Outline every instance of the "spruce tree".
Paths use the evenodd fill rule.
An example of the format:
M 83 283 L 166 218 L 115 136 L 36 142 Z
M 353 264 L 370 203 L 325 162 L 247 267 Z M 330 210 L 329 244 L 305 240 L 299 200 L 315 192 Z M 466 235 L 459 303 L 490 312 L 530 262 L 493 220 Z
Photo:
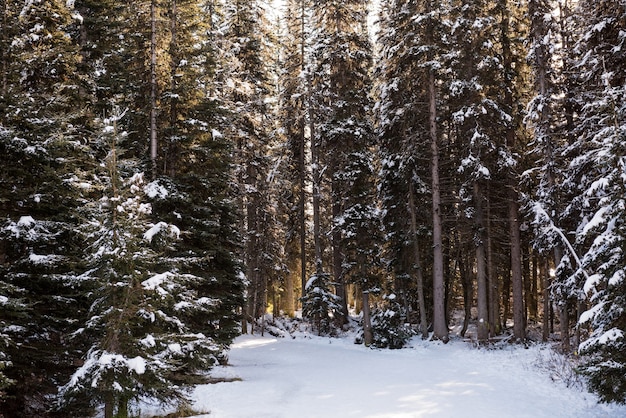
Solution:
M 332 1 L 316 5 L 316 23 L 317 37 L 314 50 L 317 81 L 314 92 L 316 103 L 316 125 L 314 141 L 318 141 L 327 154 L 322 163 L 327 167 L 331 190 L 330 207 L 332 214 L 332 254 L 333 276 L 337 294 L 343 302 L 343 315 L 347 316 L 346 284 L 350 281 L 357 282 L 363 292 L 378 286 L 375 270 L 378 249 L 374 240 L 367 238 L 377 235 L 378 228 L 373 178 L 373 130 L 369 114 L 371 107 L 368 94 L 371 87 L 369 72 L 372 60 L 366 24 L 366 5 L 363 1 L 343 2 Z
M 589 308 L 580 319 L 580 324 L 590 323 L 591 333 L 588 339 L 580 344 L 580 351 L 587 355 L 582 370 L 589 378 L 591 388 L 598 393 L 603 401 L 625 403 L 626 378 L 624 374 L 626 345 L 626 276 L 624 252 L 626 248 L 625 199 L 626 184 L 624 176 L 626 132 L 626 108 L 624 104 L 626 60 L 623 52 L 626 10 L 623 4 L 601 1 L 586 1 L 579 4 L 581 36 L 577 46 L 585 102 L 582 106 L 579 124 L 576 133 L 580 139 L 574 146 L 583 152 L 569 164 L 575 171 L 584 170 L 585 176 L 581 178 L 579 194 L 572 204 L 582 212 L 578 230 L 577 245 L 583 249 L 582 266 L 578 266 L 573 276 L 580 276 L 581 267 L 587 272 L 582 289 L 588 298 Z
M 3 83 L 0 101 L 0 182 L 2 186 L 0 244 L 2 295 L 8 309 L 2 309 L 2 322 L 12 324 L 6 328 L 10 342 L 3 350 L 10 359 L 11 365 L 4 373 L 16 383 L 8 391 L 2 410 L 11 412 L 12 416 L 40 416 L 46 412 L 47 402 L 42 401 L 55 392 L 58 384 L 72 373 L 74 360 L 80 357 L 81 345 L 67 347 L 66 336 L 75 330 L 88 305 L 85 295 L 90 290 L 81 279 L 81 237 L 77 232 L 80 222 L 75 212 L 89 194 L 83 183 L 84 174 L 91 164 L 84 97 L 80 95 L 83 83 L 77 72 L 80 54 L 71 37 L 71 25 L 81 18 L 65 1 L 4 3 L 3 18 L 12 19 L 9 27 L 3 26 Z

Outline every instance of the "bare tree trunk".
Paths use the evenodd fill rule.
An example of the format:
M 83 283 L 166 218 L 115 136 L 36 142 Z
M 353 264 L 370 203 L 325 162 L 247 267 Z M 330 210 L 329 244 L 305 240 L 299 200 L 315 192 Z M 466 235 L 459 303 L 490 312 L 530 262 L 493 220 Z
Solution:
M 413 238 L 414 246 L 414 259 L 416 272 L 417 290 L 418 305 L 420 313 L 420 331 L 422 334 L 422 339 L 428 338 L 428 326 L 425 301 L 423 286 L 423 275 L 421 263 L 417 230 L 416 211 L 414 195 L 414 189 L 412 179 L 409 183 L 409 209 L 411 220 L 411 237 Z
M 516 340 L 521 341 L 525 340 L 525 314 L 523 288 L 520 229 L 519 214 L 519 206 L 517 193 L 512 187 L 510 190 L 509 205 L 510 246 L 511 258 L 511 268 L 513 295 L 514 336 Z
M 150 52 L 151 56 L 150 65 L 150 75 L 151 79 L 150 84 L 150 156 L 152 167 L 152 176 L 156 178 L 157 172 L 157 155 L 158 150 L 157 145 L 157 126 L 156 122 L 157 104 L 157 76 L 156 72 L 157 58 L 156 22 L 156 0 L 151 0 L 150 12 L 151 24 L 151 31 Z
M 443 253 L 442 230 L 440 185 L 439 172 L 439 151 L 437 127 L 437 122 L 436 91 L 434 70 L 430 69 L 428 75 L 429 105 L 429 130 L 431 142 L 431 178 L 432 200 L 433 234 L 433 299 L 434 303 L 433 318 L 434 337 L 447 343 L 449 338 L 446 320 L 445 297 L 445 287 L 443 271 Z
M 282 309 L 285 315 L 289 317 L 295 317 L 295 301 L 294 290 L 295 274 L 292 270 L 285 276 L 285 286 L 281 300 Z
M 316 134 L 314 129 L 315 127 L 313 118 L 314 114 L 311 103 L 309 103 L 309 108 L 310 116 L 309 116 L 311 156 L 312 174 L 312 186 L 313 226 L 314 249 L 315 265 L 315 274 L 320 276 L 323 272 L 322 265 L 322 253 L 321 230 L 320 209 L 321 187 L 321 179 L 320 156 L 319 144 L 317 142 Z M 302 290 L 304 296 L 305 291 L 304 286 Z
M 462 329 L 460 335 L 464 338 L 471 318 L 471 311 L 473 300 L 473 288 L 472 283 L 473 281 L 461 250 L 459 249 L 458 261 L 459 271 L 461 277 L 463 290 L 464 312 L 464 320 Z
M 486 261 L 485 246 L 485 225 L 483 209 L 483 193 L 482 188 L 478 182 L 474 182 L 474 189 L 475 212 L 476 246 L 476 256 L 477 288 L 478 319 L 477 334 L 478 341 L 483 342 L 487 341 L 489 336 L 489 329 L 488 322 L 489 318 L 488 303 L 488 287 Z
M 537 322 L 538 316 L 538 257 L 536 253 L 532 249 L 528 248 L 529 253 L 530 251 L 529 258 L 530 282 L 527 300 L 528 310 L 528 317 Z
M 1 85 L 1 96 L 6 97 L 8 89 L 8 63 L 9 59 L 8 54 L 8 46 L 7 15 L 8 11 L 7 4 L 7 0 L 2 0 L 2 29 L 0 43 L 0 60 L 2 76 Z
M 104 406 L 104 418 L 113 418 L 114 410 L 114 399 L 112 395 L 113 394 L 107 394 L 105 395 Z
M 489 323 L 489 331 L 491 336 L 499 334 L 501 330 L 500 327 L 499 296 L 498 287 L 497 273 L 494 260 L 494 256 L 492 235 L 491 206 L 489 202 L 487 202 L 486 232 L 487 231 L 486 237 L 487 241 L 486 248 L 487 267 L 488 301 Z
M 563 301 L 558 301 L 558 310 L 560 327 L 561 341 L 561 349 L 564 353 L 568 353 L 570 349 L 569 316 L 568 307 L 568 301 L 567 300 Z M 561 247 L 557 245 L 554 250 L 555 268 L 557 268 L 563 256 Z
M 550 332 L 550 278 L 548 272 L 548 260 L 546 259 L 540 263 L 540 277 L 542 278 L 543 310 L 542 342 L 547 342 L 549 338 Z
M 370 310 L 369 301 L 369 291 L 362 291 L 363 309 L 363 320 L 364 342 L 365 346 L 370 346 L 373 341 L 373 334 L 372 330 Z
M 306 267 L 306 213 L 305 209 L 306 195 L 306 151 L 306 140 L 305 129 L 306 119 L 304 113 L 304 101 L 302 101 L 303 106 L 300 124 L 300 149 L 298 165 L 299 165 L 300 185 L 299 208 L 299 222 L 300 244 L 300 257 L 301 293 L 304 297 L 305 285 L 307 280 Z M 301 63 L 300 70 L 304 75 L 306 68 L 305 57 L 306 51 L 305 38 L 305 2 L 301 2 L 300 16 L 301 22 L 301 36 L 300 51 Z
M 342 210 L 341 199 L 343 195 L 343 190 L 338 186 L 338 182 L 335 178 L 335 174 L 337 166 L 337 162 L 336 157 L 331 156 L 331 171 L 329 175 L 332 179 L 331 183 L 332 191 L 332 207 L 333 223 L 331 236 L 332 242 L 332 264 L 336 295 L 340 298 L 341 308 L 341 312 L 343 317 L 342 321 L 347 322 L 348 317 L 347 300 L 344 281 L 343 260 L 343 251 L 342 234 L 340 228 L 336 227 L 336 221 L 342 214 Z

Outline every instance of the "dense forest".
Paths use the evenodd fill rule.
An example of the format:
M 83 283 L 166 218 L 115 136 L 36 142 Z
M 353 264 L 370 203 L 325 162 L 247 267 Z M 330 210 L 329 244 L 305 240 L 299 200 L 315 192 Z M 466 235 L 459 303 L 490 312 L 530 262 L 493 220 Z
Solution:
M 564 355 L 580 357 L 580 370 L 603 401 L 626 401 L 626 0 L 380 0 L 287 0 L 269 5 L 267 0 L 1 0 L 0 47 L 0 417 L 89 416 L 102 406 L 105 417 L 127 417 L 131 402 L 144 396 L 170 403 L 185 402 L 185 389 L 198 383 L 211 366 L 226 362 L 228 346 L 241 332 L 256 332 L 272 316 L 300 316 L 319 334 L 334 335 L 357 314 L 366 346 L 400 348 L 413 333 L 448 342 L 450 323 L 458 312 L 464 320 L 462 336 L 473 320 L 478 345 L 506 337 L 512 342 L 557 341 Z

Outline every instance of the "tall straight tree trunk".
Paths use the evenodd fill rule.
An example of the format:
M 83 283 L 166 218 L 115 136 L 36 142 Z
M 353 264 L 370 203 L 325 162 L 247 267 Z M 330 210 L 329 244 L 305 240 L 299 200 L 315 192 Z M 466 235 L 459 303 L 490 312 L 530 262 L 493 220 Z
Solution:
M 561 339 L 561 349 L 564 353 L 568 353 L 570 349 L 569 316 L 568 307 L 568 301 L 567 300 L 563 301 L 559 301 L 558 305 L 558 309 Z M 563 256 L 563 251 L 560 245 L 557 245 L 554 250 L 555 266 L 555 270 L 560 263 Z
M 422 269 L 417 230 L 416 211 L 413 182 L 412 179 L 409 183 L 409 209 L 411 220 L 411 237 L 413 240 L 414 254 L 414 258 L 416 273 L 418 306 L 420 313 L 420 331 L 422 334 L 422 339 L 428 338 L 428 326 L 423 281 L 423 273 Z
M 542 342 L 547 342 L 549 338 L 550 332 L 550 279 L 548 271 L 548 260 L 543 258 L 540 264 L 540 270 L 539 274 L 542 279 L 543 312 L 542 337 Z
M 342 241 L 342 234 L 335 221 L 342 215 L 342 209 L 340 200 L 343 195 L 343 191 L 338 186 L 339 182 L 335 179 L 335 175 L 337 166 L 337 162 L 335 157 L 331 155 L 331 171 L 329 175 L 332 179 L 331 183 L 332 209 L 333 223 L 331 236 L 332 242 L 332 262 L 333 274 L 335 285 L 335 293 L 340 299 L 343 321 L 347 321 L 348 317 L 347 300 L 344 281 Z
M 518 193 L 515 188 L 517 180 L 512 172 L 509 181 L 508 213 L 509 221 L 511 268 L 511 276 L 513 295 L 513 306 L 514 336 L 516 340 L 521 341 L 525 340 L 525 314 L 523 288 L 522 260 L 519 213 Z M 511 77 L 507 74 L 513 74 L 513 54 L 511 49 L 509 8 L 506 0 L 501 0 L 502 5 L 500 9 L 502 13 L 501 26 L 501 38 L 506 87 L 505 92 L 505 103 L 512 110 L 515 105 L 513 95 L 514 86 Z M 509 148 L 515 149 L 516 141 L 515 126 L 508 126 L 506 134 L 506 141 Z
M 304 297 L 306 279 L 306 214 L 305 208 L 306 196 L 306 179 L 307 175 L 306 166 L 306 139 L 305 126 L 306 122 L 304 104 L 303 100 L 298 103 L 302 104 L 300 124 L 300 151 L 298 164 L 299 164 L 300 185 L 299 208 L 299 222 L 300 244 L 300 258 L 301 292 Z M 300 57 L 301 61 L 300 70 L 303 75 L 306 70 L 306 65 L 305 61 L 306 51 L 305 20 L 305 2 L 301 0 L 300 17 L 300 28 L 301 32 L 300 47 Z
M 488 323 L 489 319 L 488 302 L 488 287 L 485 244 L 486 245 L 484 212 L 483 201 L 484 197 L 481 185 L 475 181 L 474 186 L 475 215 L 476 250 L 477 293 L 478 315 L 477 338 L 481 343 L 487 341 L 489 337 L 489 328 Z
M 486 244 L 487 276 L 487 280 L 488 292 L 487 297 L 488 301 L 489 323 L 489 332 L 491 336 L 499 334 L 499 309 L 498 305 L 499 296 L 497 293 L 498 286 L 497 281 L 497 274 L 495 266 L 492 235 L 491 206 L 490 202 L 487 202 L 487 215 L 485 220 L 486 226 Z
M 156 25 L 157 21 L 156 14 L 156 0 L 151 0 L 150 12 L 151 28 L 150 53 L 150 109 L 150 158 L 152 166 L 152 173 L 153 179 L 157 174 L 157 157 L 158 153 L 157 142 L 157 126 L 156 122 L 157 104 L 157 76 L 156 72 L 157 58 L 157 54 Z
M 323 274 L 322 261 L 321 223 L 320 215 L 321 181 L 320 169 L 319 146 L 315 138 L 314 125 L 311 118 L 310 126 L 311 136 L 312 179 L 312 186 L 313 226 L 314 249 L 315 265 L 315 272 L 317 276 Z M 303 286 L 303 295 L 305 291 Z
M 178 101 L 176 93 L 178 89 L 177 76 L 178 67 L 180 62 L 178 56 L 177 23 L 178 13 L 176 0 L 171 0 L 170 33 L 170 57 L 171 61 L 170 66 L 170 89 L 172 94 L 170 96 L 170 138 L 168 138 L 167 153 L 163 159 L 163 173 L 169 173 L 173 177 L 176 171 L 175 162 L 177 158 L 177 146 L 172 137 L 176 129 L 178 122 Z
M 373 334 L 372 330 L 370 309 L 369 302 L 369 291 L 362 291 L 363 310 L 364 342 L 364 346 L 370 346 L 373 341 Z
M 1 79 L 1 93 L 2 97 L 6 97 L 7 93 L 8 85 L 8 59 L 9 61 L 8 52 L 8 37 L 7 18 L 8 8 L 7 4 L 8 0 L 2 0 L 2 29 L 0 35 L 0 71 L 2 72 Z
M 433 300 L 434 304 L 433 317 L 434 337 L 447 343 L 449 338 L 446 320 L 445 297 L 445 287 L 443 271 L 443 254 L 442 231 L 441 204 L 439 170 L 439 151 L 437 127 L 437 113 L 435 77 L 434 72 L 431 68 L 428 73 L 429 109 L 429 130 L 431 142 L 431 178 L 432 200 L 433 234 Z
M 530 248 L 528 250 L 532 255 L 529 254 L 530 258 L 532 258 L 532 263 L 530 281 L 530 296 L 528 299 L 528 316 L 537 322 L 538 316 L 538 285 L 539 273 L 538 268 L 539 258 L 537 254 Z
M 514 331 L 514 336 L 516 340 L 521 341 L 525 340 L 525 314 L 523 288 L 523 282 L 521 252 L 520 224 L 519 217 L 519 204 L 517 198 L 517 193 L 513 187 L 510 188 L 508 208 L 509 214 L 510 239 L 511 273 L 513 296 L 513 309 Z

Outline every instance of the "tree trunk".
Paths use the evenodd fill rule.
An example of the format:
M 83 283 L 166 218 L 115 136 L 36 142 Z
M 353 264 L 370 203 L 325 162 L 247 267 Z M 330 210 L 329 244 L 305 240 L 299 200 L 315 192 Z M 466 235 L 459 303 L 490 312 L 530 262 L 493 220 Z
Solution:
M 474 182 L 474 189 L 475 212 L 476 246 L 476 260 L 477 282 L 477 293 L 478 315 L 477 336 L 478 342 L 484 342 L 488 340 L 489 334 L 488 319 L 489 321 L 488 300 L 488 287 L 486 261 L 485 246 L 485 225 L 483 209 L 483 193 L 482 188 L 478 182 Z
M 528 314 L 531 319 L 537 322 L 538 318 L 538 255 L 529 248 L 532 255 L 529 254 L 529 263 L 531 260 L 530 277 L 530 284 L 528 302 Z
M 549 338 L 550 332 L 550 278 L 548 272 L 548 260 L 546 259 L 540 263 L 540 270 L 539 274 L 542 279 L 543 307 L 543 314 L 542 337 L 542 341 L 547 342 Z
M 414 195 L 414 189 L 412 179 L 409 183 L 409 209 L 411 220 L 411 235 L 414 245 L 414 258 L 416 274 L 418 306 L 420 313 L 420 331 L 422 334 L 422 339 L 428 338 L 428 326 L 423 284 L 423 276 L 417 230 L 416 211 Z
M 459 249 L 458 261 L 459 271 L 461 277 L 463 290 L 464 312 L 464 320 L 462 329 L 460 335 L 464 338 L 471 318 L 471 310 L 473 302 L 473 288 L 472 283 L 473 281 L 461 250 Z
M 486 228 L 486 235 L 487 243 L 486 247 L 488 295 L 489 331 L 491 336 L 499 334 L 501 330 L 499 302 L 500 299 L 498 289 L 497 271 L 495 266 L 492 235 L 491 206 L 488 201 L 487 207 Z
M 362 291 L 363 309 L 363 322 L 364 342 L 365 346 L 370 346 L 373 341 L 373 335 L 372 330 L 370 310 L 369 301 L 369 291 Z
M 294 293 L 295 271 L 290 271 L 285 278 L 285 286 L 281 300 L 282 309 L 287 316 L 293 318 L 295 315 L 295 298 Z
M 309 111 L 311 112 L 310 119 L 311 156 L 312 176 L 312 182 L 313 230 L 314 246 L 315 268 L 316 275 L 321 275 L 323 273 L 322 264 L 322 251 L 321 234 L 320 211 L 321 183 L 319 145 L 315 136 L 313 117 L 313 111 L 310 104 L 309 107 Z M 303 296 L 305 291 L 303 286 Z
M 434 337 L 447 343 L 449 338 L 446 320 L 445 297 L 445 287 L 443 271 L 443 253 L 442 230 L 440 185 L 439 172 L 439 150 L 437 128 L 436 90 L 434 73 L 431 68 L 428 73 L 429 107 L 429 130 L 431 142 L 431 178 L 432 200 L 433 234 L 433 300 L 434 304 L 433 319 Z
M 150 156 L 152 167 L 152 175 L 154 179 L 157 174 L 157 126 L 156 122 L 157 104 L 157 76 L 156 72 L 157 60 L 156 20 L 156 0 L 151 0 L 150 12 L 151 26 L 151 30 L 150 53 L 151 57 L 150 64 L 150 145 Z
M 9 58 L 7 50 L 9 50 L 8 45 L 7 12 L 8 14 L 7 5 L 7 0 L 2 0 L 2 29 L 0 43 L 0 62 L 2 75 L 1 86 L 1 95 L 3 98 L 6 97 L 8 89 L 8 64 Z
M 170 33 L 170 56 L 171 60 L 170 67 L 170 88 L 171 92 L 170 97 L 170 131 L 172 132 L 167 139 L 167 146 L 162 160 L 163 168 L 163 173 L 168 173 L 174 177 L 176 172 L 177 146 L 176 141 L 172 138 L 173 132 L 177 131 L 178 117 L 178 100 L 176 97 L 178 87 L 177 76 L 178 68 L 180 61 L 178 57 L 177 28 L 177 4 L 176 0 L 171 0 Z
M 511 275 L 513 295 L 514 338 L 518 341 L 525 341 L 525 314 L 523 288 L 523 282 L 521 252 L 520 224 L 519 219 L 519 206 L 517 192 L 512 188 L 510 189 L 509 204 L 510 248 L 511 256 Z
M 107 394 L 105 395 L 104 406 L 104 418 L 113 418 L 115 402 L 112 394 Z
M 306 195 L 306 148 L 306 135 L 305 128 L 306 122 L 304 112 L 304 101 L 299 101 L 302 105 L 302 112 L 300 124 L 300 150 L 298 163 L 299 167 L 300 182 L 299 213 L 300 252 L 301 295 L 304 296 L 305 286 L 307 280 L 306 267 L 306 213 L 305 209 Z M 300 71 L 304 74 L 306 70 L 305 55 L 306 57 L 305 16 L 305 3 L 301 2 L 301 37 L 300 52 L 301 62 Z
M 561 341 L 561 350 L 565 353 L 569 353 L 570 349 L 569 319 L 568 305 L 568 301 L 567 300 L 563 301 L 558 301 L 558 310 L 560 327 Z M 563 255 L 561 246 L 557 245 L 554 250 L 555 265 L 555 269 L 557 268 L 561 261 Z
M 338 184 L 339 183 L 335 178 L 335 174 L 337 166 L 337 161 L 335 157 L 331 157 L 331 165 L 332 169 L 329 175 L 332 179 L 331 183 L 332 190 L 331 194 L 332 198 L 332 207 L 333 223 L 331 236 L 332 242 L 332 260 L 333 274 L 335 285 L 335 293 L 340 299 L 341 307 L 341 311 L 344 323 L 347 323 L 348 317 L 347 300 L 344 281 L 343 260 L 343 247 L 341 230 L 335 221 L 342 215 L 342 209 L 341 200 L 343 193 Z

